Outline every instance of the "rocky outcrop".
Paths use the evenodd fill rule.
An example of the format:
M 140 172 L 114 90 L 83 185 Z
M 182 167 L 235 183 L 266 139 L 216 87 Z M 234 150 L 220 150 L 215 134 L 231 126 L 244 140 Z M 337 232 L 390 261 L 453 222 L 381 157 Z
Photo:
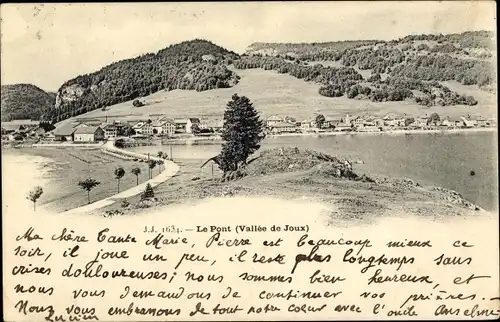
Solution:
M 291 172 L 308 171 L 310 175 L 319 176 L 327 178 L 342 178 L 352 180 L 367 182 L 374 182 L 374 180 L 364 175 L 360 176 L 354 172 L 351 161 L 343 158 L 334 157 L 323 153 L 307 150 L 302 150 L 296 148 L 280 148 L 263 151 L 260 156 L 255 159 L 247 165 L 236 171 L 229 172 L 223 175 L 221 182 L 233 181 L 248 176 L 258 176 L 281 173 Z
M 383 184 L 390 185 L 396 187 L 405 187 L 409 188 L 420 187 L 420 184 L 411 179 L 407 178 L 392 178 L 383 177 L 375 179 L 376 184 Z
M 440 187 L 430 187 L 429 190 L 434 191 L 440 192 L 441 199 L 446 201 L 450 203 L 458 205 L 464 208 L 476 211 L 482 210 L 480 207 L 466 200 L 457 192 L 453 190 L 447 189 Z
M 59 90 L 56 97 L 55 108 L 58 109 L 63 103 L 76 101 L 84 95 L 86 89 L 81 86 L 82 85 L 76 84 L 75 84 L 67 86 L 63 87 L 62 86 Z
M 267 150 L 262 152 L 259 158 L 246 167 L 246 173 L 249 175 L 257 175 L 270 174 L 284 172 L 293 172 L 307 170 L 311 169 L 316 166 L 327 163 L 323 166 L 325 167 L 335 168 L 344 173 L 352 172 L 352 163 L 347 159 L 335 157 L 319 152 L 307 150 L 303 150 L 296 148 L 280 148 Z

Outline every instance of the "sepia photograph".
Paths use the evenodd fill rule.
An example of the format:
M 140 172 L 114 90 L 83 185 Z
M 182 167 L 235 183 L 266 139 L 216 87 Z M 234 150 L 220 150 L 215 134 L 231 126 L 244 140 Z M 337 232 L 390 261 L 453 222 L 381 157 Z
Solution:
M 350 300 L 328 299 L 327 305 L 298 291 L 303 284 L 294 275 L 304 274 L 307 284 L 328 283 L 327 266 L 335 273 L 334 259 L 339 258 L 343 273 L 368 262 L 368 285 L 396 291 L 387 302 L 408 299 L 397 310 L 412 302 L 426 306 L 419 318 L 499 317 L 498 270 L 498 175 L 496 3 L 492 1 L 352 1 L 326 2 L 272 2 L 1 4 L 1 92 L 2 194 L 3 231 L 10 230 L 13 238 L 3 240 L 3 250 L 13 254 L 9 265 L 4 262 L 4 280 L 9 280 L 10 321 L 108 321 L 176 319 L 300 319 L 339 318 L 343 311 L 347 318 L 408 318 L 416 308 L 377 317 L 372 301 L 368 310 Z M 216 242 L 243 263 L 241 249 L 250 244 L 229 243 L 220 237 L 245 235 L 284 239 L 283 250 L 283 257 L 252 259 L 254 282 L 266 283 L 271 273 L 277 282 L 275 293 L 250 292 L 261 284 L 249 284 L 249 272 L 236 274 L 234 285 L 251 293 L 247 302 L 268 300 L 264 315 L 250 315 L 257 308 L 239 307 L 225 311 L 217 306 L 204 309 L 188 296 L 176 311 L 172 297 L 157 308 L 145 308 L 149 300 L 133 293 L 133 287 L 120 284 L 117 296 L 108 299 L 114 288 L 110 278 L 79 280 L 78 285 L 104 290 L 93 294 L 91 308 L 67 309 L 65 305 L 83 305 L 67 279 L 81 268 L 82 275 L 120 272 L 120 251 L 145 253 L 137 247 L 174 247 L 166 240 L 191 236 L 204 251 L 214 255 L 218 252 L 208 247 Z M 482 277 L 492 294 L 481 296 L 478 279 L 471 290 L 445 298 L 417 302 L 439 288 L 432 270 L 447 266 L 438 276 L 457 275 L 450 285 L 457 288 L 461 279 Z M 380 253 L 411 250 L 418 253 L 412 260 L 361 257 L 380 238 Z M 182 275 L 180 265 L 192 265 L 203 273 L 201 256 L 185 253 L 180 260 L 164 261 Z M 21 256 L 23 247 L 36 260 L 36 231 L 40 232 L 40 253 L 55 255 L 39 257 L 45 268 Z M 141 260 L 127 259 L 130 269 L 158 270 L 158 263 L 149 264 L 146 254 Z M 73 244 L 91 254 L 67 268 L 67 253 L 76 254 Z M 204 292 L 214 286 L 201 286 L 189 271 L 180 287 L 185 294 L 194 282 Z M 228 275 L 236 269 L 217 258 L 216 271 Z M 48 291 L 69 301 L 57 310 L 55 298 L 42 300 Z M 129 237 L 104 236 L 103 229 L 120 229 Z M 33 282 L 40 278 L 55 283 L 43 291 Z M 419 290 L 406 295 L 406 281 L 418 284 Z M 449 237 L 450 253 L 435 246 Z M 315 246 L 303 254 L 295 254 L 294 246 Z M 327 252 L 332 245 L 345 250 L 339 256 Z M 489 270 L 471 272 L 470 261 Z M 293 302 L 290 286 L 305 305 Z M 156 238 L 143 242 L 138 236 L 152 237 L 166 226 Z M 432 267 L 425 272 L 424 249 Z M 364 228 L 374 239 L 362 242 Z M 374 265 L 388 267 L 395 272 L 375 270 Z M 348 243 L 362 248 L 345 252 Z M 131 306 L 121 298 L 134 295 Z M 401 275 L 406 264 L 412 275 Z M 221 276 L 220 291 L 228 292 Z M 356 286 L 367 277 L 354 277 Z M 467 233 L 479 240 L 466 241 Z M 321 276 L 312 265 L 322 266 Z M 102 267 L 91 274 L 88 267 Z M 467 292 L 475 295 L 461 302 Z M 464 249 L 480 257 L 472 259 Z

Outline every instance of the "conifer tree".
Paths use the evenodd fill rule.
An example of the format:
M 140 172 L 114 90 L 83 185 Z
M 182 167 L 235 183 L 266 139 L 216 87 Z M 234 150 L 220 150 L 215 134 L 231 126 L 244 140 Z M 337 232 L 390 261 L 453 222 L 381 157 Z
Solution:
M 224 115 L 224 123 L 221 136 L 224 141 L 220 155 L 219 168 L 225 173 L 238 170 L 241 166 L 245 165 L 249 156 L 260 148 L 260 142 L 265 136 L 263 131 L 264 129 L 263 123 L 260 119 L 259 115 L 253 105 L 247 97 L 234 94 L 231 101 L 228 102 Z
M 154 198 L 155 194 L 154 195 L 154 191 L 152 187 L 148 182 L 147 184 L 144 191 L 141 195 L 140 197 L 141 199 L 142 200 Z

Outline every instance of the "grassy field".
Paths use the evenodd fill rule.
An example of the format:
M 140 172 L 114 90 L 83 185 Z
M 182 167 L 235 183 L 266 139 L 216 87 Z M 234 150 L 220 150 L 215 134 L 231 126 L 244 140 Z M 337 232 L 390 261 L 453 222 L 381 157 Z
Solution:
M 120 188 L 120 192 L 136 185 L 136 176 L 130 173 L 131 169 L 137 166 L 142 170 L 139 176 L 139 183 L 146 181 L 148 176 L 148 167 L 143 163 L 126 161 L 103 154 L 99 150 L 57 149 L 52 149 L 48 148 L 44 149 L 33 148 L 12 152 L 40 156 L 52 159 L 52 163 L 47 165 L 51 182 L 50 186 L 44 187 L 44 194 L 40 200 L 40 204 L 57 211 L 63 211 L 87 204 L 87 194 L 77 185 L 78 181 L 91 177 L 102 183 L 90 193 L 91 202 L 108 197 L 117 193 L 117 181 L 114 177 L 114 170 L 118 167 L 123 167 L 126 172 L 125 176 L 121 179 Z M 153 175 L 158 174 L 158 168 L 153 169 Z
M 368 101 L 348 99 L 344 97 L 338 98 L 327 98 L 318 94 L 319 84 L 304 81 L 285 74 L 259 69 L 235 70 L 241 77 L 240 83 L 231 88 L 213 90 L 201 92 L 182 90 L 176 90 L 169 92 L 162 91 L 143 98 L 146 103 L 144 107 L 133 107 L 131 102 L 126 102 L 108 107 L 106 111 L 95 110 L 78 117 L 100 118 L 104 119 L 107 114 L 108 120 L 144 117 L 159 115 L 166 115 L 172 117 L 186 117 L 221 118 L 226 104 L 234 93 L 249 97 L 260 112 L 265 116 L 273 115 L 292 116 L 301 120 L 313 117 L 316 112 L 333 117 L 338 117 L 346 114 L 357 115 L 363 114 L 382 115 L 389 113 L 397 113 L 418 116 L 422 114 L 436 112 L 441 115 L 458 116 L 479 113 L 488 117 L 496 116 L 495 95 L 480 90 L 473 86 L 464 86 L 450 81 L 450 88 L 459 92 L 476 96 L 479 102 L 478 106 L 446 106 L 424 107 L 414 103 L 400 102 L 392 102 L 376 103 Z

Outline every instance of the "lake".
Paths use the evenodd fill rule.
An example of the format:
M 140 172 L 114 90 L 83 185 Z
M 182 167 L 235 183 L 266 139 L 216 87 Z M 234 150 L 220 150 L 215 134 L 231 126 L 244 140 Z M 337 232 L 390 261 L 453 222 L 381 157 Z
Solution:
M 394 177 L 408 177 L 424 185 L 437 185 L 459 192 L 462 196 L 488 210 L 498 210 L 498 170 L 497 147 L 497 132 L 479 132 L 475 133 L 444 133 L 399 135 L 346 135 L 315 137 L 307 136 L 281 137 L 265 138 L 261 150 L 283 146 L 290 147 L 296 146 L 303 149 L 310 149 L 333 155 L 343 156 L 353 160 L 362 160 L 365 164 L 354 164 L 355 169 L 359 173 L 383 175 Z M 171 145 L 174 160 L 190 158 L 207 159 L 217 154 L 220 150 L 220 144 L 199 144 L 187 145 Z M 170 145 L 159 146 L 139 147 L 132 149 L 139 152 L 149 152 L 156 155 L 159 150 L 169 153 Z

